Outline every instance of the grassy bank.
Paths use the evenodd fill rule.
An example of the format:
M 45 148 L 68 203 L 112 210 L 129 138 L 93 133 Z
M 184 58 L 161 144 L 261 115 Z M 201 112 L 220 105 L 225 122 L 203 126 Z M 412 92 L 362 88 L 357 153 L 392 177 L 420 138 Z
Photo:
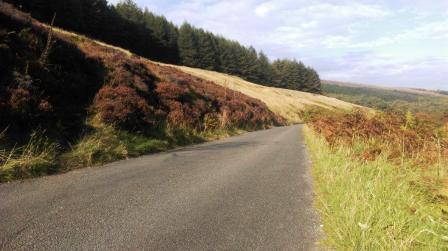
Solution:
M 308 127 L 304 129 L 313 164 L 313 173 L 317 207 L 319 208 L 324 226 L 324 238 L 321 244 L 327 248 L 338 250 L 443 250 L 448 248 L 448 222 L 446 202 L 444 198 L 435 195 L 436 184 L 431 183 L 431 190 L 425 182 L 437 180 L 427 178 L 436 175 L 437 171 L 431 173 L 418 168 L 410 161 L 397 164 L 389 158 L 386 151 L 370 161 L 358 157 L 369 147 L 361 140 L 354 140 L 353 144 L 335 144 L 331 146 L 324 137 Z M 439 170 L 438 163 L 424 168 L 428 170 Z
M 97 122 L 91 132 L 85 134 L 80 138 L 76 144 L 65 150 L 59 145 L 47 137 L 44 132 L 38 131 L 34 132 L 30 137 L 28 142 L 22 146 L 18 147 L 7 147 L 8 143 L 4 132 L 0 134 L 0 183 L 16 180 L 63 172 L 78 168 L 96 166 L 114 161 L 167 150 L 182 146 L 204 142 L 230 136 L 241 134 L 245 130 L 228 128 L 227 130 L 221 129 L 201 131 L 186 129 L 162 129 L 153 135 L 148 135 L 119 130 L 109 125 Z

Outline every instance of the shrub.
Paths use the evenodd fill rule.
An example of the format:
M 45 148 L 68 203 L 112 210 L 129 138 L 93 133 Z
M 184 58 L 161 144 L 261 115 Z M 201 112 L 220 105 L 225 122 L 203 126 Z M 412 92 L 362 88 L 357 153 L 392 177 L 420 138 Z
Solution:
M 144 128 L 150 126 L 154 126 L 159 122 L 154 108 L 147 103 L 145 99 L 138 95 L 138 93 L 132 88 L 125 86 L 120 86 L 116 87 L 104 86 L 97 94 L 95 98 L 94 105 L 96 111 L 100 113 L 104 122 L 126 129 Z
M 191 100 L 189 90 L 186 88 L 171 82 L 162 82 L 157 84 L 156 91 L 160 98 L 160 99 L 165 100 L 173 100 L 182 101 L 186 102 Z
M 10 102 L 10 106 L 13 111 L 18 113 L 21 114 L 25 114 L 30 113 L 32 108 L 34 107 L 32 103 L 33 103 L 32 95 L 31 95 L 30 91 L 19 87 L 19 88 L 11 90 Z

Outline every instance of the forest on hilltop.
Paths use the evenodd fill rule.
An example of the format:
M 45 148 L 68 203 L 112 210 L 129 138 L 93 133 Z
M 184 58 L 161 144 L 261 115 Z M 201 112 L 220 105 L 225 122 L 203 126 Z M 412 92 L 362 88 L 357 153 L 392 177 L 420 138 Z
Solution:
M 220 72 L 239 76 L 249 81 L 264 85 L 316 93 L 321 93 L 321 83 L 318 73 L 312 68 L 297 60 L 279 59 L 271 62 L 262 51 L 258 51 L 251 46 L 247 47 L 239 43 L 185 23 L 178 27 L 164 17 L 154 14 L 147 9 L 143 9 L 131 0 L 123 0 L 115 5 L 108 4 L 106 0 L 10 0 L 6 0 L 27 12 L 35 18 L 49 24 L 56 13 L 55 26 L 81 33 L 103 41 L 129 50 L 141 56 L 165 63 L 178 64 Z

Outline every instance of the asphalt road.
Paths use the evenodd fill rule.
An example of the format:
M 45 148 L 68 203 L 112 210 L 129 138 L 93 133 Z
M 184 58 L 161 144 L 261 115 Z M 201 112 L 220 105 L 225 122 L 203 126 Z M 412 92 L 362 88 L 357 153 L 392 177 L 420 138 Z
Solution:
M 153 250 L 313 250 L 319 230 L 312 204 L 312 192 L 305 146 L 299 125 L 254 132 L 218 141 L 114 163 L 102 167 L 81 169 L 64 174 L 0 185 L 0 250 Z

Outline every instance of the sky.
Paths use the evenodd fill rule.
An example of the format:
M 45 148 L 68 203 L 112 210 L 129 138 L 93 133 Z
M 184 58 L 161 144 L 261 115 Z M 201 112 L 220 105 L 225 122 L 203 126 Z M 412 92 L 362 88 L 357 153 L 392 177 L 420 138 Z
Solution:
M 278 58 L 295 58 L 315 68 L 323 79 L 390 86 L 448 90 L 448 0 L 324 0 L 163 0 L 135 0 L 140 7 L 145 7 L 156 14 L 163 15 L 178 25 L 186 21 L 198 27 L 240 42 L 245 45 L 253 45 L 256 49 L 264 51 L 272 60 Z M 108 0 L 113 4 L 119 0 Z

